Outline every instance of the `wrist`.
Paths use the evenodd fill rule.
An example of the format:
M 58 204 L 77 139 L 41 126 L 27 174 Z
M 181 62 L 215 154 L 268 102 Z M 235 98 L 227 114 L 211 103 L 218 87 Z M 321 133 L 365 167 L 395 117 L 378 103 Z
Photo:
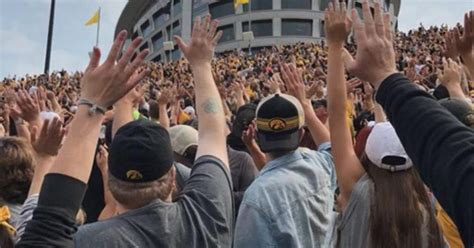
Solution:
M 330 42 L 332 43 L 328 43 L 328 49 L 331 50 L 341 49 L 341 51 L 344 47 L 344 42 Z
M 195 72 L 199 72 L 200 70 L 207 69 L 212 69 L 211 63 L 209 62 L 204 62 L 200 63 L 194 63 L 190 64 L 190 66 L 194 73 Z
M 395 70 L 395 69 L 393 70 L 388 71 L 381 73 L 380 73 L 374 77 L 373 78 L 373 79 L 368 82 L 373 86 L 376 91 L 378 88 L 382 83 L 382 82 L 390 76 L 399 72 Z
M 55 156 L 56 155 L 46 154 L 48 153 L 39 152 L 35 150 L 35 155 L 36 163 L 39 164 L 43 163 L 44 162 L 52 162 L 54 160 Z

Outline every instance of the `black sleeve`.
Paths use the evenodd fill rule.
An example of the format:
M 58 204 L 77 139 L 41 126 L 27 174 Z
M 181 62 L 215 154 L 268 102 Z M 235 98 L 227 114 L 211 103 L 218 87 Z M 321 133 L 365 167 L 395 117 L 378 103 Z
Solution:
M 24 233 L 17 247 L 73 247 L 73 236 L 77 229 L 75 225 L 75 218 L 86 190 L 86 184 L 79 180 L 65 175 L 52 173 L 46 175 L 41 189 L 37 208 L 34 210 L 33 217 L 28 223 Z
M 403 145 L 419 172 L 423 180 L 433 191 L 437 199 L 456 224 L 466 247 L 472 247 L 474 238 L 474 131 L 462 124 L 427 93 L 421 90 L 402 75 L 397 73 L 392 75 L 383 81 L 377 92 L 377 100 L 383 107 L 388 117 L 395 129 Z

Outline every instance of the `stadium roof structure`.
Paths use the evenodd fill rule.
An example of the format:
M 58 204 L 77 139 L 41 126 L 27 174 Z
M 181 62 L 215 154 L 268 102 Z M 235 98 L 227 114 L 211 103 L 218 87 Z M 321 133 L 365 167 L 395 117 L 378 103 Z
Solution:
M 119 18 L 118 22 L 116 26 L 114 37 L 116 37 L 119 32 L 124 29 L 128 31 L 128 36 L 131 37 L 132 35 L 134 26 L 141 17 L 145 14 L 148 9 L 158 2 L 158 0 L 129 0 L 123 10 Z

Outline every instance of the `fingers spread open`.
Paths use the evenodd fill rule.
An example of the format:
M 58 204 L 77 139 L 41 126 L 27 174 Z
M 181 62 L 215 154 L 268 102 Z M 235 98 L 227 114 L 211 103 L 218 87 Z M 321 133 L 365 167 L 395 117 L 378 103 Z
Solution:
M 201 28 L 201 18 L 202 17 L 199 16 L 195 17 L 193 24 L 193 28 L 192 35 L 193 36 L 199 35 L 201 31 L 200 32 Z
M 375 21 L 376 32 L 379 37 L 384 37 L 385 35 L 385 26 L 382 11 L 382 9 L 379 2 L 378 1 L 375 3 L 374 10 L 375 8 L 375 13 L 374 17 Z
M 219 21 L 217 20 L 213 20 L 210 25 L 210 26 L 207 37 L 209 41 L 210 40 L 213 40 L 214 36 L 215 38 L 217 28 L 219 23 Z
M 391 21 L 391 17 L 389 13 L 385 13 L 383 16 L 385 38 L 392 42 L 393 38 L 392 32 Z
M 364 0 L 363 4 L 362 5 L 365 30 L 367 36 L 369 37 L 374 36 L 376 35 L 375 24 L 374 19 L 373 19 L 369 4 L 367 0 Z
M 221 37 L 222 37 L 223 32 L 222 30 L 218 32 L 217 33 L 213 39 L 212 42 L 213 45 L 217 45 Z
M 353 9 L 351 15 L 352 16 L 352 20 L 354 23 L 354 33 L 356 41 L 358 46 L 362 46 L 364 45 L 367 38 L 364 25 L 361 20 L 359 16 L 359 15 L 355 9 Z
M 137 70 L 139 66 L 141 66 L 146 56 L 148 55 L 149 51 L 148 49 L 145 49 L 137 56 L 135 58 L 125 69 L 125 74 L 126 78 L 128 78 Z
M 95 47 L 94 46 L 90 59 L 88 67 L 87 66 L 86 71 L 93 69 L 97 67 L 98 67 L 100 59 L 101 53 L 99 48 Z
M 140 45 L 143 39 L 141 37 L 137 37 L 139 38 L 134 39 L 128 46 L 126 51 L 120 59 L 117 65 L 121 72 L 121 70 L 128 64 L 134 53 L 136 48 Z
M 112 65 L 115 63 L 115 59 L 116 60 L 124 42 L 127 36 L 127 32 L 126 30 L 122 30 L 117 36 L 113 44 L 106 60 L 105 63 Z

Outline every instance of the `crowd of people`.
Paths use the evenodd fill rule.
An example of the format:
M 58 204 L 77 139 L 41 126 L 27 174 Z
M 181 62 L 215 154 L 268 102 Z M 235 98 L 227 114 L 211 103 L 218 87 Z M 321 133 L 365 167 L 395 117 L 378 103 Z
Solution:
M 474 247 L 474 241 L 474 52 L 474 10 L 465 15 L 463 25 L 420 28 L 404 33 L 391 31 L 390 18 L 376 2 L 372 15 L 368 2 L 364 2 L 362 21 L 356 10 L 347 10 L 345 4 L 334 0 L 325 12 L 325 40 L 320 43 L 304 43 L 266 48 L 250 55 L 242 51 L 213 54 L 222 32 L 217 31 L 218 21 L 207 16 L 195 19 L 190 41 L 174 37 L 183 55 L 183 59 L 165 64 L 144 61 L 149 51 L 135 52 L 143 39 L 134 39 L 124 52 L 120 52 L 128 33 L 124 31 L 119 33 L 106 59 L 101 63 L 101 50 L 94 48 L 86 71 L 70 73 L 64 70 L 47 75 L 29 75 L 5 78 L 0 84 L 0 246 L 109 247 Z

